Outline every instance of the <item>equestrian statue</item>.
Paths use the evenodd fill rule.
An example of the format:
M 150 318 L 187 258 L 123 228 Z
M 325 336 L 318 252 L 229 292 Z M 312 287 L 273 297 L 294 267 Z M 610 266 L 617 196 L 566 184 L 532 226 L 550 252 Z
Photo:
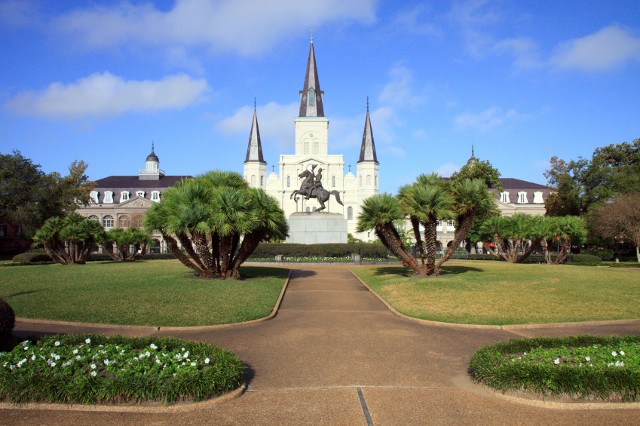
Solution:
M 322 168 L 318 168 L 317 173 L 314 173 L 317 165 L 311 165 L 297 176 L 302 179 L 304 179 L 299 190 L 294 190 L 289 199 L 294 199 L 297 203 L 297 196 L 300 195 L 304 196 L 306 200 L 312 198 L 316 198 L 320 204 L 321 207 L 315 211 L 320 211 L 326 209 L 325 202 L 329 200 L 331 193 L 335 196 L 337 202 L 341 205 L 343 205 L 337 190 L 329 191 L 323 188 L 321 180 L 322 178 Z

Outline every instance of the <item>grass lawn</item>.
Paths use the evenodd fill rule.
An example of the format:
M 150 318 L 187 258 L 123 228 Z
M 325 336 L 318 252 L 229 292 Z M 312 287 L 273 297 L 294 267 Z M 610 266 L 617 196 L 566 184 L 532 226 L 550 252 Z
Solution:
M 239 322 L 264 317 L 272 311 L 288 273 L 288 269 L 253 267 L 243 267 L 240 272 L 247 278 L 241 281 L 196 279 L 189 269 L 176 260 L 156 260 L 134 263 L 91 262 L 85 265 L 66 266 L 55 264 L 0 268 L 0 294 L 14 309 L 17 317 L 118 324 L 162 326 L 187 326 L 210 325 Z
M 443 322 L 493 325 L 627 319 L 640 318 L 640 271 L 631 269 L 564 265 L 526 264 L 513 264 L 495 261 L 454 261 L 444 264 L 444 276 L 437 278 L 419 279 L 410 277 L 412 271 L 401 267 L 382 267 L 354 268 L 355 273 L 399 312 L 412 317 Z

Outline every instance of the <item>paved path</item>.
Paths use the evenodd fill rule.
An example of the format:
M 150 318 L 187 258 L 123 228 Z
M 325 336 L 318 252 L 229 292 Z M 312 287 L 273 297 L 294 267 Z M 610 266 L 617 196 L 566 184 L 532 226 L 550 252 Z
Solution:
M 533 406 L 508 400 L 470 384 L 466 378 L 467 364 L 473 352 L 483 345 L 518 336 L 513 331 L 429 326 L 395 316 L 356 280 L 346 267 L 324 266 L 302 266 L 293 271 L 292 278 L 278 315 L 272 320 L 252 325 L 205 331 L 174 331 L 143 329 L 109 330 L 129 334 L 169 335 L 210 342 L 232 350 L 249 366 L 248 391 L 238 399 L 186 412 L 136 413 L 124 408 L 119 412 L 103 412 L 0 409 L 0 423 L 19 424 L 311 424 L 377 425 L 442 424 L 640 424 L 640 409 L 563 409 Z M 627 325 L 607 325 L 578 328 L 543 328 L 519 331 L 518 335 L 567 335 L 583 333 L 614 334 L 640 334 L 640 322 L 631 322 Z M 56 328 L 44 326 L 31 327 L 21 322 L 20 331 L 48 331 Z M 61 331 L 85 331 L 75 327 L 57 327 Z

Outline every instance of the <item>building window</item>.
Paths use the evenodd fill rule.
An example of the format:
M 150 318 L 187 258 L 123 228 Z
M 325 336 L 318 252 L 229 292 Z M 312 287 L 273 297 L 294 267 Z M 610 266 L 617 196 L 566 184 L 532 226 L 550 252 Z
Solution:
M 120 200 L 121 202 L 126 201 L 130 199 L 130 195 L 129 191 L 122 191 Z
M 107 215 L 103 217 L 103 226 L 105 229 L 109 229 L 113 228 L 114 222 L 114 220 L 112 216 L 111 215 Z
M 88 221 L 89 220 L 99 221 L 99 218 L 95 215 L 91 215 L 88 217 Z
M 359 176 L 359 185 L 362 186 L 363 181 L 362 176 Z
M 307 155 L 309 154 L 309 143 L 310 142 L 306 141 L 304 143 L 304 154 Z
M 306 212 L 310 212 L 310 210 L 311 212 L 310 207 L 306 207 L 305 210 Z
M 541 191 L 537 191 L 533 193 L 533 203 L 538 204 L 543 204 L 544 202 L 543 198 L 543 194 Z
M 113 192 L 111 191 L 105 191 L 104 198 L 103 202 L 109 204 L 109 203 L 113 203 Z
M 510 203 L 510 201 L 509 192 L 501 192 L 500 197 L 500 201 L 504 203 Z
M 313 144 L 313 154 L 317 155 L 318 153 L 319 155 L 319 143 L 318 141 L 314 141 Z
M 14 235 L 17 237 L 21 237 L 22 235 L 22 229 L 23 231 L 22 225 L 18 224 L 14 226 Z
M 151 200 L 154 201 L 159 202 L 160 200 L 160 191 L 152 191 L 151 194 Z
M 378 175 L 375 175 L 375 186 L 377 189 L 378 185 Z
M 286 179 L 286 184 L 287 188 L 289 188 L 291 183 L 291 179 L 290 176 L 287 176 Z
M 348 220 L 352 220 L 353 218 L 353 207 L 349 206 L 347 209 L 347 218 Z
M 335 175 L 333 176 L 332 177 L 332 187 L 335 188 L 336 186 L 336 179 Z
M 367 186 L 371 186 L 371 175 L 367 175 L 366 178 L 366 184 Z
M 252 187 L 255 187 L 256 183 L 256 177 L 255 175 L 251 175 L 251 178 L 250 183 Z
M 97 204 L 99 203 L 99 199 L 98 198 L 99 194 L 98 191 L 91 191 L 90 194 L 90 198 L 93 203 Z
M 264 177 L 262 174 L 260 177 L 260 187 L 263 187 L 264 185 Z
M 7 237 L 8 229 L 8 228 L 7 224 L 0 224 L 0 237 Z
M 145 197 L 145 191 L 136 191 L 136 196 L 141 197 Z
M 518 203 L 528 203 L 527 197 L 527 193 L 523 191 L 519 191 L 521 192 L 518 192 Z
M 123 215 L 119 217 L 119 227 L 122 228 L 128 228 L 130 225 L 130 220 L 128 215 Z

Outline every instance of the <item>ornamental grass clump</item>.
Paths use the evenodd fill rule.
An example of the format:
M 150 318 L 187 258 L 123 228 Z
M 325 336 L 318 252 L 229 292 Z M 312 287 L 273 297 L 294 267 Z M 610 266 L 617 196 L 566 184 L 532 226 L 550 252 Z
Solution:
M 200 401 L 217 396 L 241 386 L 244 368 L 241 362 L 233 353 L 206 343 L 189 342 L 171 338 L 128 338 L 120 336 L 107 337 L 96 335 L 67 335 L 44 338 L 36 342 L 25 341 L 15 347 L 10 352 L 0 353 L 0 400 L 20 403 L 37 402 L 82 403 L 86 404 L 161 401 L 168 405 L 179 401 Z
M 503 391 L 521 391 L 538 393 L 543 395 L 564 396 L 592 399 L 635 401 L 640 400 L 640 336 L 618 337 L 578 336 L 574 337 L 552 338 L 514 339 L 488 346 L 477 351 L 471 359 L 469 371 L 474 380 Z

